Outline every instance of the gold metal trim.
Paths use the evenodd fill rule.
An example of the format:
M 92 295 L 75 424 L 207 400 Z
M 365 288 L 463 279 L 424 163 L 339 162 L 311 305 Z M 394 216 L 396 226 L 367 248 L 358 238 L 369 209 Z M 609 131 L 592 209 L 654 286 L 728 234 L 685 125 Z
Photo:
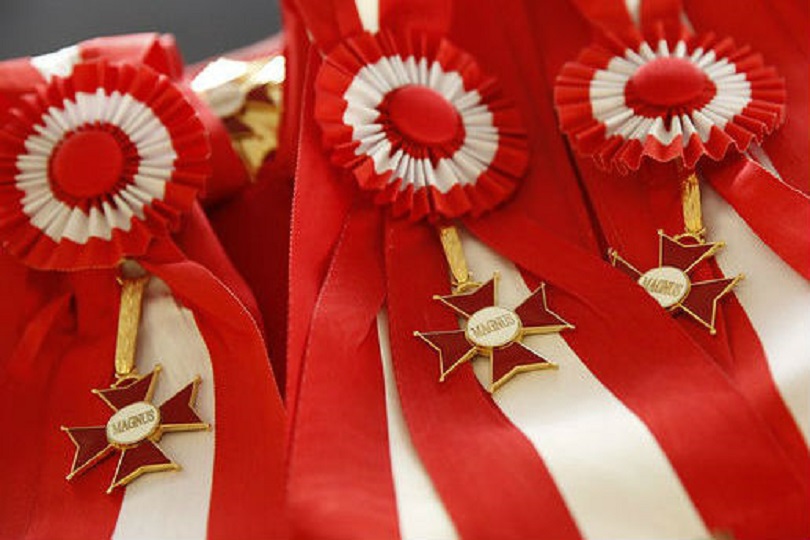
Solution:
M 118 322 L 115 357 L 115 370 L 117 378 L 121 379 L 131 376 L 135 371 L 135 361 L 138 332 L 140 322 L 144 292 L 150 277 L 146 275 L 137 277 L 127 277 L 122 273 L 120 280 L 122 286 Z
M 702 218 L 701 199 L 699 180 L 696 173 L 692 172 L 683 182 L 682 187 L 682 207 L 685 230 L 683 236 L 690 236 L 699 241 L 703 242 L 705 238 L 705 229 Z
M 458 294 L 478 288 L 481 284 L 473 280 L 471 272 L 469 270 L 463 248 L 457 228 L 452 225 L 439 227 L 439 236 L 450 271 L 451 275 L 451 281 L 454 293 Z

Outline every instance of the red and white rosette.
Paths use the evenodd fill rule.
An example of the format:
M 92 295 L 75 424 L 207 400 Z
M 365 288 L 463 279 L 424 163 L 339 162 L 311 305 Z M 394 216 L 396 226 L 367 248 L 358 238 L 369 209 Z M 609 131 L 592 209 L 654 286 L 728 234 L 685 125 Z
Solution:
M 322 129 L 326 147 L 331 150 L 333 163 L 351 172 L 362 189 L 376 191 L 376 203 L 391 206 L 393 214 L 415 220 L 428 216 L 433 219 L 475 216 L 493 208 L 511 195 L 525 171 L 528 159 L 526 133 L 516 109 L 503 95 L 495 79 L 484 74 L 474 58 L 446 40 L 415 35 L 404 39 L 382 31 L 377 34 L 364 33 L 345 40 L 327 55 L 316 82 L 316 117 Z
M 70 77 L 56 77 L 21 100 L 0 132 L 0 238 L 7 249 L 29 266 L 44 269 L 71 269 L 114 266 L 123 258 L 142 255 L 154 237 L 167 234 L 178 225 L 180 215 L 190 208 L 208 176 L 209 147 L 206 133 L 194 110 L 177 87 L 168 78 L 148 68 L 97 62 L 76 65 Z
M 773 68 L 764 65 L 762 57 L 747 47 L 738 48 L 730 38 L 719 39 L 712 34 L 697 37 L 684 34 L 677 39 L 630 43 L 611 37 L 586 48 L 576 61 L 565 64 L 555 84 L 555 101 L 562 128 L 579 152 L 593 157 L 600 166 L 624 171 L 638 169 L 645 156 L 660 162 L 678 160 L 690 170 L 704 154 L 715 160 L 722 159 L 732 144 L 741 153 L 753 142 L 759 142 L 783 122 L 786 100 L 784 82 Z

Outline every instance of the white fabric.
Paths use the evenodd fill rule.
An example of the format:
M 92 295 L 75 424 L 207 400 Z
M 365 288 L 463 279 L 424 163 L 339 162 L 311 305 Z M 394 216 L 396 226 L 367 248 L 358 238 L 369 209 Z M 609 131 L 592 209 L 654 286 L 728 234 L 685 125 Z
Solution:
M 713 190 L 707 186 L 703 188 L 703 213 L 705 224 L 712 238 L 725 241 L 726 247 L 715 256 L 724 275 L 745 274 L 746 278 L 738 284 L 734 291 L 755 329 L 764 348 L 772 375 L 787 406 L 800 428 L 806 443 L 810 444 L 810 284 L 783 261 L 762 242 L 735 211 Z M 774 219 L 789 219 L 791 216 L 774 216 Z
M 73 45 L 58 50 L 54 52 L 41 55 L 30 58 L 30 63 L 47 82 L 54 76 L 63 77 L 68 77 L 72 72 L 75 65 L 81 62 L 81 54 L 79 46 Z
M 633 539 L 697 538 L 710 536 L 702 521 L 662 450 L 643 422 L 601 384 L 559 334 L 528 336 L 524 341 L 526 345 L 559 365 L 556 371 L 537 371 L 519 375 L 493 394 L 494 401 L 532 443 L 546 464 L 584 537 L 598 539 L 612 538 Z M 478 278 L 484 279 L 498 271 L 501 277 L 498 292 L 498 303 L 508 308 L 517 306 L 531 293 L 516 268 L 471 236 L 462 233 L 462 241 L 470 269 Z M 477 362 L 474 368 L 483 385 L 487 385 L 488 367 L 485 362 Z
M 352 138 L 357 142 L 356 155 L 368 155 L 373 161 L 375 170 L 379 175 L 391 170 L 390 183 L 402 179 L 400 189 L 433 187 L 444 194 L 457 185 L 474 184 L 480 175 L 489 168 L 497 152 L 500 134 L 493 122 L 493 115 L 476 90 L 465 90 L 462 77 L 456 71 L 445 71 L 439 62 L 424 58 L 389 56 L 361 68 L 343 95 L 347 104 L 342 121 L 352 128 Z M 456 110 L 464 127 L 464 140 L 451 157 L 439 159 L 435 167 L 429 158 L 418 158 L 398 148 L 395 153 L 379 119 L 378 108 L 387 94 L 399 88 L 412 85 L 425 86 L 442 95 Z
M 402 413 L 390 353 L 387 312 L 383 310 L 377 315 L 377 324 L 385 384 L 389 447 L 399 521 L 401 540 L 446 539 L 454 539 L 458 537 L 455 527 L 416 452 L 411 441 Z
M 115 91 L 108 95 L 102 87 L 94 93 L 77 92 L 74 101 L 65 98 L 60 108 L 52 107 L 44 115 L 32 134 L 24 141 L 27 152 L 18 156 L 16 163 L 18 171 L 15 178 L 17 188 L 24 193 L 22 200 L 23 212 L 29 216 L 31 223 L 56 242 L 67 239 L 83 245 L 92 237 L 110 240 L 113 229 L 130 230 L 132 216 L 144 219 L 144 207 L 164 197 L 166 182 L 170 181 L 176 157 L 170 134 L 161 121 L 147 105 L 126 94 Z M 101 208 L 92 205 L 88 214 L 78 207 L 71 207 L 55 197 L 51 184 L 50 160 L 59 143 L 75 129 L 97 122 L 108 123 L 116 126 L 126 134 L 137 149 L 139 157 L 138 167 L 132 183 L 112 195 L 115 207 L 105 200 L 101 202 Z
M 629 14 L 631 19 L 636 26 L 640 25 L 641 15 L 640 17 L 641 7 L 641 0 L 625 0 L 626 8 Z
M 647 42 L 643 42 L 637 51 L 627 49 L 622 57 L 614 57 L 604 69 L 597 70 L 590 83 L 589 95 L 593 117 L 606 126 L 606 136 L 619 135 L 626 139 L 644 140 L 651 135 L 665 145 L 669 144 L 681 134 L 685 145 L 693 135 L 698 135 L 703 143 L 709 140 L 712 125 L 722 129 L 751 102 L 751 86 L 744 73 L 737 73 L 736 66 L 725 58 L 717 59 L 714 50 L 704 51 L 701 47 L 688 54 L 685 42 L 679 41 L 671 52 L 666 40 L 660 40 L 656 51 Z M 661 117 L 652 118 L 638 115 L 627 104 L 625 98 L 625 86 L 641 67 L 660 58 L 666 57 L 680 58 L 690 62 L 705 74 L 715 85 L 716 93 L 712 100 L 699 110 L 673 118 L 669 129 Z
M 379 29 L 379 0 L 355 0 L 356 8 L 364 30 L 371 33 L 376 33 Z
M 158 444 L 167 456 L 182 467 L 180 471 L 146 474 L 127 486 L 113 536 L 118 540 L 156 540 L 205 538 L 207 526 L 213 472 L 216 425 L 212 431 L 166 433 Z M 138 342 L 137 365 L 141 373 L 147 373 L 158 363 L 162 367 L 155 390 L 154 403 L 159 405 L 179 391 L 198 375 L 202 378 L 196 403 L 196 408 L 202 420 L 213 424 L 215 416 L 214 381 L 210 355 L 191 312 L 177 303 L 164 283 L 153 277 L 146 291 Z
M 709 537 L 708 532 L 666 457 L 646 426 L 593 376 L 560 336 L 528 336 L 526 345 L 559 364 L 559 370 L 520 374 L 494 394 L 494 400 L 516 427 L 526 435 L 547 465 L 584 538 L 660 539 Z M 447 512 L 429 484 L 429 479 L 405 432 L 390 366 L 390 354 L 384 315 L 379 316 L 380 344 L 386 375 L 387 406 L 394 481 L 403 536 L 407 538 L 452 538 Z M 466 234 L 461 236 L 470 269 L 482 280 L 500 271 L 499 305 L 514 307 L 531 294 L 515 267 Z M 485 387 L 489 374 L 485 360 L 477 360 L 475 364 L 476 373 Z

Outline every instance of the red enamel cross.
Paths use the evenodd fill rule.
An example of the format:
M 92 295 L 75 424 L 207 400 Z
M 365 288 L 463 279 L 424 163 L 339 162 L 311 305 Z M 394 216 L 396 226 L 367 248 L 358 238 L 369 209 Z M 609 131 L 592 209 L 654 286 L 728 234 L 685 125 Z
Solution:
M 77 427 L 62 427 L 76 447 L 75 456 L 67 480 L 83 473 L 115 452 L 119 453 L 117 468 L 107 492 L 111 492 L 115 488 L 129 483 L 145 473 L 180 469 L 179 465 L 166 456 L 157 444 L 165 432 L 209 430 L 211 426 L 201 420 L 194 408 L 199 385 L 201 381 L 199 376 L 159 407 L 151 403 L 160 369 L 157 365 L 152 372 L 144 376 L 122 379 L 109 388 L 93 390 L 114 412 L 105 426 Z
M 438 352 L 440 364 L 440 381 L 444 381 L 451 372 L 464 363 L 479 356 L 488 358 L 490 366 L 490 380 L 489 391 L 493 392 L 519 373 L 536 370 L 554 368 L 558 366 L 522 344 L 523 336 L 555 333 L 574 327 L 548 308 L 544 283 L 513 311 L 497 305 L 496 297 L 498 274 L 472 292 L 433 297 L 453 310 L 466 321 L 465 328 L 460 330 L 425 332 L 414 332 L 417 336 Z
M 615 249 L 609 250 L 609 257 L 612 264 L 632 277 L 664 308 L 671 311 L 683 311 L 708 329 L 713 334 L 717 333 L 715 325 L 718 301 L 729 292 L 744 276 L 740 275 L 735 277 L 698 281 L 693 281 L 689 275 L 699 263 L 711 257 L 725 245 L 720 242 L 701 242 L 687 243 L 677 237 L 671 237 L 659 230 L 659 249 L 658 266 L 643 272 L 639 270 L 620 256 Z

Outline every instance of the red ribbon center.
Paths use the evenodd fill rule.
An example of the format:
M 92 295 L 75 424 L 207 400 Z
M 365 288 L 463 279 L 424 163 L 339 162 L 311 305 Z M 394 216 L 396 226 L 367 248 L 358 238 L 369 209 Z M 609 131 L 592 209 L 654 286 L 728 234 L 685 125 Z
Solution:
M 685 59 L 668 57 L 654 60 L 644 65 L 636 71 L 630 81 L 638 98 L 650 104 L 663 107 L 675 107 L 691 103 L 699 97 L 710 82 L 704 73 L 691 62 Z
M 51 179 L 66 193 L 77 198 L 92 198 L 112 191 L 121 177 L 124 170 L 124 154 L 118 141 L 114 135 L 104 131 L 91 130 L 75 132 L 67 136 L 58 147 L 52 158 L 51 167 Z
M 386 97 L 387 107 L 391 122 L 400 132 L 402 136 L 414 142 L 429 146 L 447 144 L 455 138 L 461 128 L 461 121 L 458 113 L 453 105 L 443 96 L 437 92 L 427 87 L 419 85 L 408 85 L 395 90 Z

